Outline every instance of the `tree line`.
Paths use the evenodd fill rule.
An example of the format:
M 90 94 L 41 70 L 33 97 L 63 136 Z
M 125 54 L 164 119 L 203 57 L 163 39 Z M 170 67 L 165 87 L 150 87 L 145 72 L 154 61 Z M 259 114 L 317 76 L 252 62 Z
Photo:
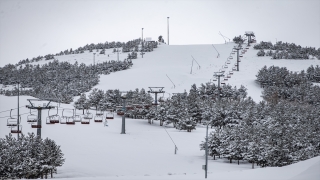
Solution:
M 263 67 L 258 73 L 257 78 L 257 82 L 263 82 L 263 101 L 256 103 L 249 97 L 239 101 L 227 101 L 223 99 L 213 104 L 213 107 L 221 107 L 213 111 L 212 120 L 210 124 L 215 129 L 209 134 L 208 143 L 209 155 L 215 159 L 216 156 L 229 159 L 230 163 L 234 160 L 241 161 L 239 160 L 251 162 L 253 168 L 255 163 L 263 167 L 268 166 L 284 166 L 320 155 L 320 88 L 309 81 L 308 77 L 304 71 L 297 73 L 290 72 L 285 68 L 273 67 Z M 221 111 L 228 112 L 232 114 L 229 119 L 223 126 L 217 125 L 222 117 L 228 117 L 219 115 Z M 200 144 L 200 150 L 205 150 L 205 141 Z M 239 107 L 236 111 L 229 110 L 234 107 Z M 238 112 L 240 116 L 234 116 Z
M 273 58 L 271 59 L 309 59 L 316 58 L 320 61 L 320 48 L 316 49 L 315 47 L 302 47 L 299 45 L 294 44 L 296 43 L 290 43 L 279 41 L 275 44 L 273 44 L 270 42 L 265 42 L 261 41 L 260 43 L 254 45 L 254 49 L 259 50 L 257 54 L 257 56 L 269 56 Z
M 17 85 L 18 81 L 20 84 L 20 88 L 19 93 L 22 95 L 27 95 L 42 99 L 53 99 L 54 102 L 68 103 L 72 102 L 74 96 L 78 96 L 82 93 L 90 91 L 93 87 L 99 83 L 99 75 L 103 74 L 106 75 L 118 71 L 129 69 L 133 64 L 131 60 L 117 61 L 107 61 L 93 65 L 85 65 L 84 63 L 78 64 L 78 61 L 73 64 L 66 62 L 60 62 L 56 60 L 40 66 L 40 65 L 25 64 L 27 65 L 17 67 L 11 64 L 5 66 L 0 68 L 0 75 L 1 83 L 5 85 Z M 11 90 L 5 90 L 1 88 L 0 93 L 9 96 L 16 96 L 18 93 L 18 88 L 16 87 Z
M 11 133 L 4 138 L 0 138 L 0 179 L 19 179 L 24 178 L 26 179 L 47 178 L 50 174 L 53 178 L 53 173 L 57 173 L 57 167 L 62 166 L 65 161 L 63 154 L 59 146 L 53 140 L 46 138 L 47 139 L 42 139 L 37 136 L 33 133 L 28 133 L 28 135 L 20 134 L 19 139 L 14 138 Z

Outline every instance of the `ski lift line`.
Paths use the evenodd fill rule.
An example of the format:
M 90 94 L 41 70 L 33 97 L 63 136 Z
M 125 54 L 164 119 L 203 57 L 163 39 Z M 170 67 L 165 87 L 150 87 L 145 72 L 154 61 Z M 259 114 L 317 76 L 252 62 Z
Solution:
M 2 111 L 0 113 L 6 112 L 17 109 L 19 108 L 16 108 L 14 109 L 13 109 Z M 22 106 L 18 107 L 21 108 L 26 106 Z
M 201 66 L 199 64 L 192 55 L 191 56 L 196 63 L 198 64 L 200 70 Z
M 170 81 L 171 81 L 174 86 L 175 89 L 175 84 L 173 82 L 169 77 L 167 74 L 166 75 Z
M 10 116 L 0 117 L 0 119 L 3 118 L 5 118 L 17 116 L 18 115 L 14 115 Z M 19 116 L 27 114 L 29 114 L 29 112 L 27 113 L 19 114 Z M 36 112 L 35 110 L 34 112 Z
M 213 43 L 212 45 L 217 52 L 218 54 L 217 59 L 220 55 L 219 52 L 217 50 L 214 46 Z

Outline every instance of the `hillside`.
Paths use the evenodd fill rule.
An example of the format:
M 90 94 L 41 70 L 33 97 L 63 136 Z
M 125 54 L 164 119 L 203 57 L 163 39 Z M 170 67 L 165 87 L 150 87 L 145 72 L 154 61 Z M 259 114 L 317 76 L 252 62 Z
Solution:
M 204 179 L 204 171 L 200 168 L 204 163 L 204 151 L 200 151 L 199 145 L 204 139 L 206 127 L 200 126 L 190 133 L 177 130 L 170 125 L 162 127 L 156 122 L 150 125 L 146 120 L 136 119 L 126 119 L 126 135 L 121 135 L 121 117 L 116 115 L 114 120 L 109 120 L 109 126 L 105 127 L 100 123 L 92 122 L 88 125 L 67 125 L 59 124 L 49 125 L 45 124 L 45 119 L 48 115 L 48 111 L 42 111 L 43 122 L 42 137 L 48 137 L 56 141 L 65 155 L 66 163 L 58 171 L 56 178 L 102 179 Z M 164 96 L 168 97 L 174 93 L 189 91 L 191 85 L 205 83 L 212 80 L 213 73 L 219 71 L 226 61 L 235 44 L 233 43 L 214 45 L 220 55 L 219 57 L 212 45 L 160 45 L 152 52 L 145 54 L 143 58 L 139 55 L 138 59 L 133 60 L 133 65 L 130 69 L 101 76 L 100 81 L 96 88 L 106 90 L 111 89 L 132 90 L 136 88 L 163 87 L 166 92 Z M 209 160 L 209 179 L 300 179 L 315 179 L 320 176 L 318 171 L 313 177 L 309 171 L 315 172 L 319 165 L 320 159 L 317 157 L 309 160 L 281 168 L 259 168 L 251 170 L 251 164 L 242 162 L 240 165 L 227 163 L 225 159 Z M 273 60 L 268 57 L 256 57 L 257 50 L 253 50 L 252 45 L 241 59 L 239 72 L 235 72 L 227 82 L 233 86 L 244 85 L 248 90 L 248 94 L 258 103 L 261 99 L 261 88 L 255 81 L 258 70 L 265 66 L 284 66 L 291 71 L 299 71 L 305 69 L 311 65 L 320 65 L 320 60 Z M 68 55 L 55 57 L 60 61 L 65 61 L 89 64 L 93 63 L 93 53 L 86 52 L 82 54 Z M 17 97 L 8 97 L 0 95 L 0 111 L 15 109 L 17 101 Z M 36 132 L 26 121 L 29 110 L 23 107 L 21 108 L 23 132 Z M 10 130 L 6 125 L 7 118 L 0 118 L 0 138 L 4 138 Z M 104 55 L 97 55 L 94 61 L 116 60 L 117 55 L 109 51 Z M 33 97 L 23 96 L 20 100 L 20 107 L 28 104 L 27 100 Z M 174 146 L 164 128 L 166 129 L 178 147 L 178 153 L 174 155 Z M 233 64 L 237 61 L 234 54 L 227 71 L 231 71 Z M 61 104 L 60 108 L 73 108 L 72 104 Z M 194 61 L 191 75 L 192 55 L 199 64 L 199 69 Z M 127 54 L 120 54 L 119 59 L 122 60 L 127 57 Z M 8 116 L 9 112 L 1 113 L 1 117 Z M 171 83 L 166 74 L 174 82 L 175 86 Z M 17 114 L 16 110 L 12 113 Z

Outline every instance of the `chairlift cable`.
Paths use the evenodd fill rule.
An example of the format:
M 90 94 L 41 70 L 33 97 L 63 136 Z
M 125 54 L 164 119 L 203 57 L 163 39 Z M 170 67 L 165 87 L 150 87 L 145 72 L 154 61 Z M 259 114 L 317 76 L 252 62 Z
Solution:
M 19 108 L 16 108 L 14 109 L 13 109 L 2 111 L 0 113 L 6 112 L 17 109 Z M 21 108 L 26 106 L 22 106 L 18 107 Z

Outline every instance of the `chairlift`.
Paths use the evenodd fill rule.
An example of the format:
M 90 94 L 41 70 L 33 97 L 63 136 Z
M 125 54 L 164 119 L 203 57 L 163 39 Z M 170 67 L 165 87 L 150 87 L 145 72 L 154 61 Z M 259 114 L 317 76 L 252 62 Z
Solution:
M 75 125 L 74 116 L 70 116 L 72 117 L 66 117 L 66 124 L 69 125 Z
M 164 100 L 161 96 L 158 101 L 158 102 L 162 102 L 160 103 L 164 102 Z
M 104 112 L 100 110 L 97 110 L 96 113 L 96 115 L 104 115 Z
M 110 110 L 110 111 L 106 113 L 106 119 L 114 119 L 114 114 L 112 110 Z
M 46 124 L 53 124 L 61 122 L 60 121 L 60 116 L 58 114 L 58 106 L 57 109 L 57 114 L 51 115 L 50 114 L 50 108 L 48 111 L 48 117 L 46 119 Z
M 62 114 L 62 116 L 60 120 L 60 124 L 67 124 L 68 121 L 70 125 L 71 123 L 72 125 L 73 117 L 71 122 L 70 117 L 64 115 L 64 110 L 66 109 L 63 109 Z
M 40 125 L 34 124 L 36 125 L 32 124 L 31 127 L 32 128 L 42 128 L 42 126 Z
M 76 114 L 76 108 L 74 111 L 74 114 L 73 118 L 75 122 L 81 122 L 82 118 L 79 114 Z
M 94 122 L 103 122 L 103 114 L 105 114 L 101 111 L 96 111 L 96 114 L 94 118 Z
M 90 120 L 92 119 L 92 115 L 87 109 L 86 113 L 81 120 L 81 124 L 90 124 Z
M 120 116 L 124 115 L 124 112 L 121 110 L 117 110 L 117 115 L 121 115 Z
M 88 120 L 89 118 L 89 120 L 93 118 L 93 114 L 89 112 L 88 108 L 86 112 L 86 113 L 83 118 L 84 119 Z
M 16 125 L 20 124 L 21 120 L 21 116 L 19 116 L 18 120 L 17 118 L 13 118 L 12 115 L 12 110 L 14 109 L 11 109 L 10 112 L 10 116 L 7 120 L 7 126 L 13 127 L 11 126 L 18 126 Z
M 11 126 L 11 133 L 21 133 L 22 131 L 22 125 L 18 124 L 20 125 L 15 126 Z
M 30 108 L 30 115 L 27 116 L 27 122 L 31 123 L 36 122 L 37 122 L 38 118 L 37 115 L 33 114 L 32 113 Z

